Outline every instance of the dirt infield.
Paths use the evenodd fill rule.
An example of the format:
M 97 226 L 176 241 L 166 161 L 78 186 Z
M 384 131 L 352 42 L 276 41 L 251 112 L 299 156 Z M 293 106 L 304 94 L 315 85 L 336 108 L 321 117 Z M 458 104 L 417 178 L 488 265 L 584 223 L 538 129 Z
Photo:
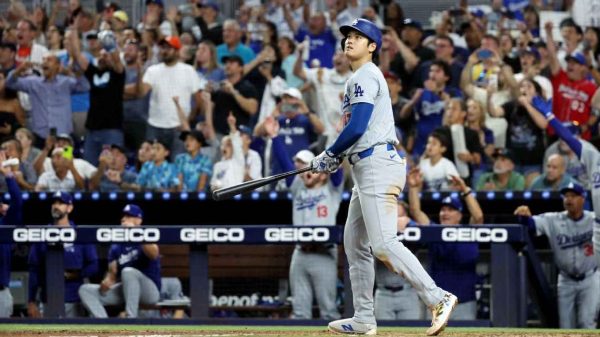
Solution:
M 35 325 L 0 325 L 0 336 L 23 337 L 168 337 L 254 337 L 265 336 L 269 337 L 278 336 L 327 337 L 340 336 L 329 332 L 325 328 L 311 327 L 278 327 L 274 326 L 262 327 L 207 326 L 103 326 L 57 325 L 53 326 Z M 600 330 L 558 330 L 482 328 L 449 328 L 441 335 L 447 337 L 589 337 L 600 337 Z M 425 336 L 425 328 L 380 328 L 377 336 L 415 337 Z

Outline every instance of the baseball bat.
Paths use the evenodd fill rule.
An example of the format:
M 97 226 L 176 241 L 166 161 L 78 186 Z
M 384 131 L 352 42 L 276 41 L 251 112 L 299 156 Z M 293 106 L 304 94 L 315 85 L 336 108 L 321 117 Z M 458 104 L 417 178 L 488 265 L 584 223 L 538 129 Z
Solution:
M 212 196 L 215 201 L 218 201 L 233 197 L 238 194 L 245 193 L 263 186 L 287 177 L 298 174 L 306 172 L 311 170 L 311 166 L 308 166 L 303 168 L 290 171 L 283 173 L 262 178 L 246 182 L 236 185 L 225 188 L 218 189 L 213 192 Z

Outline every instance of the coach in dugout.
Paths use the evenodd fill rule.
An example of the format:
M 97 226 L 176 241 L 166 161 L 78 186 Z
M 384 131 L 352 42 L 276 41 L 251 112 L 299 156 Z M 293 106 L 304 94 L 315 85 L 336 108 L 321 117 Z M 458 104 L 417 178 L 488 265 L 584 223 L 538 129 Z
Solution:
M 6 159 L 6 155 L 0 151 L 0 171 L 4 175 L 10 198 L 10 204 L 0 203 L 0 225 L 21 225 L 22 221 L 22 197 L 15 177 L 10 166 L 5 166 L 1 165 Z M 11 317 L 13 310 L 13 299 L 9 287 L 10 278 L 12 253 L 11 252 L 12 244 L 0 244 L 0 318 Z
M 528 226 L 529 230 L 537 236 L 545 235 L 548 239 L 554 255 L 555 262 L 560 272 L 557 285 L 560 328 L 567 329 L 581 328 L 588 329 L 595 329 L 600 301 L 598 294 L 600 287 L 600 275 L 594 253 L 592 239 L 595 216 L 593 212 L 583 210 L 587 191 L 580 185 L 573 182 L 560 190 L 563 200 L 564 212 L 550 212 L 533 216 L 528 206 L 523 205 L 518 207 L 514 212 L 522 223 Z
M 476 273 L 476 264 L 479 256 L 478 243 L 455 243 L 447 242 L 443 243 L 429 243 L 430 273 L 437 285 L 457 295 L 459 302 L 452 314 L 452 318 L 456 320 L 476 320 L 477 305 L 476 304 L 475 287 L 478 277 Z M 409 208 L 414 221 L 420 225 L 435 225 L 421 209 L 419 194 L 422 188 L 423 182 L 422 176 L 418 169 L 412 169 L 407 180 L 409 187 Z M 464 201 L 471 216 L 468 224 L 473 225 L 483 224 L 484 219 L 483 213 L 477 200 L 473 195 L 471 190 L 460 177 L 452 176 L 452 184 L 457 187 Z M 459 226 L 463 217 L 463 205 L 460 199 L 448 196 L 442 200 L 439 215 L 439 223 L 443 226 Z
M 65 316 L 69 318 L 83 316 L 78 290 L 83 283 L 84 279 L 95 275 L 98 271 L 98 259 L 95 244 L 63 243 L 64 253 L 64 268 L 65 290 L 64 298 L 65 306 Z M 48 247 L 48 243 L 36 243 L 31 246 L 28 260 L 29 272 L 29 292 L 28 315 L 35 318 L 42 317 L 37 303 L 37 293 L 41 287 L 41 302 L 46 303 L 46 295 L 48 291 L 46 283 L 46 270 L 44 261 Z M 76 226 L 68 217 L 73 210 L 73 199 L 70 193 L 60 191 L 53 194 L 51 210 L 53 221 L 52 226 L 64 228 Z
M 90 313 L 92 317 L 101 318 L 108 318 L 104 305 L 125 305 L 125 310 L 119 316 L 133 318 L 138 317 L 139 304 L 154 304 L 159 301 L 161 284 L 160 269 L 159 247 L 155 244 L 125 243 L 111 245 L 108 258 L 109 264 L 107 273 L 101 284 L 86 284 L 80 287 L 79 292 L 83 305 Z M 123 210 L 123 214 L 120 225 L 127 228 L 142 226 L 143 212 L 139 206 L 132 204 L 127 204 Z

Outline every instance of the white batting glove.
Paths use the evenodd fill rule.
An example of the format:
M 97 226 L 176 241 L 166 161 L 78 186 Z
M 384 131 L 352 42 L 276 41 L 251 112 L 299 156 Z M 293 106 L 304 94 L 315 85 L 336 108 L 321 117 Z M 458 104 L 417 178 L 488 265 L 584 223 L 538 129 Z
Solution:
M 326 152 L 328 151 L 324 151 L 313 159 L 310 165 L 313 173 L 317 173 L 324 172 L 332 173 L 336 171 L 340 166 L 341 162 L 340 158 L 333 156 L 334 155 Z

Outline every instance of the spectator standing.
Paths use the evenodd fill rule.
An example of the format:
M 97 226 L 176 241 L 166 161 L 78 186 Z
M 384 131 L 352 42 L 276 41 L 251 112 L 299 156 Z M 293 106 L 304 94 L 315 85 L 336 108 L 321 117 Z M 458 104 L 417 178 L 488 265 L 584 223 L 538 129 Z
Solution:
M 5 77 L 6 78 L 10 72 L 15 69 L 17 65 L 16 62 L 16 56 L 17 48 L 16 44 L 7 42 L 0 42 L 0 70 Z
M 27 70 L 31 69 L 32 64 L 28 62 L 23 63 L 7 78 L 7 87 L 16 90 L 28 93 L 31 101 L 32 108 L 30 113 L 31 119 L 31 128 L 38 140 L 44 140 L 49 134 L 50 128 L 56 128 L 59 133 L 71 133 L 73 129 L 71 114 L 71 98 L 70 94 L 73 92 L 84 92 L 89 90 L 90 86 L 87 80 L 82 76 L 75 78 L 70 76 L 66 76 L 59 73 L 61 68 L 59 61 L 54 55 L 49 55 L 44 58 L 42 66 L 43 70 L 43 76 L 41 77 L 31 75 L 22 77 Z
M 125 305 L 125 310 L 121 317 L 138 318 L 139 304 L 154 304 L 159 300 L 161 287 L 160 266 L 160 256 L 158 244 L 148 244 L 128 243 L 124 244 L 111 244 L 108 257 L 109 263 L 107 274 L 100 284 L 85 284 L 79 290 L 83 305 L 90 313 L 93 318 L 108 318 L 104 305 Z M 121 226 L 127 228 L 138 228 L 142 225 L 143 213 L 139 206 L 132 204 L 127 204 L 123 210 L 123 215 L 121 219 Z
M 85 125 L 87 130 L 85 138 L 84 151 L 84 159 L 93 164 L 98 165 L 98 157 L 102 151 L 103 146 L 107 144 L 115 144 L 123 146 L 123 96 L 125 81 L 125 71 L 120 59 L 120 54 L 115 41 L 111 41 L 107 38 L 103 38 L 103 48 L 97 61 L 97 65 L 89 62 L 88 58 L 81 53 L 77 39 L 77 34 L 70 34 L 76 39 L 71 44 L 69 54 L 73 57 L 84 72 L 86 77 L 90 84 L 90 106 Z M 103 34 L 114 34 L 110 31 L 104 31 Z
M 181 191 L 193 192 L 198 191 L 205 191 L 208 186 L 209 179 L 212 173 L 212 163 L 209 157 L 200 152 L 201 148 L 208 145 L 201 131 L 197 130 L 182 132 L 180 138 L 184 143 L 186 152 L 178 155 L 175 160 L 175 166 L 177 170 Z
M 203 41 L 198 46 L 195 58 L 197 72 L 207 81 L 207 88 L 216 90 L 220 84 L 221 81 L 225 80 L 226 76 L 222 67 L 220 67 L 217 58 L 217 51 L 214 43 L 210 41 Z
M 32 21 L 28 19 L 22 19 L 17 26 L 17 39 L 18 43 L 17 48 L 16 62 L 18 66 L 25 63 L 40 64 L 44 61 L 43 60 L 49 53 L 46 47 L 34 42 L 38 29 Z
M 89 182 L 89 191 L 114 192 L 130 190 L 136 182 L 137 174 L 130 170 L 126 170 L 127 158 L 125 149 L 116 144 L 112 144 L 109 148 L 107 145 L 100 155 L 98 168 L 95 173 L 91 178 Z
M 195 70 L 192 66 L 179 62 L 178 57 L 178 50 L 182 47 L 179 38 L 171 36 L 160 41 L 160 54 L 162 62 L 147 69 L 143 77 L 141 97 L 151 92 L 150 98 L 148 126 L 146 137 L 150 139 L 157 139 L 166 145 L 173 157 L 182 151 L 182 145 L 178 138 L 181 122 L 176 106 L 173 101 L 173 97 L 179 97 L 180 106 L 186 118 L 190 116 L 192 96 L 196 101 L 197 106 L 200 101 L 200 92 L 203 88 L 201 81 Z
M 251 117 L 255 115 L 258 111 L 258 99 L 259 95 L 254 85 L 243 78 L 243 72 L 244 60 L 239 56 L 235 55 L 231 55 L 222 58 L 227 79 L 220 83 L 220 87 L 212 96 L 212 100 L 215 104 L 213 111 L 214 121 L 214 127 L 219 138 L 229 132 L 227 117 L 231 111 L 238 124 L 249 125 Z
M 442 285 L 457 296 L 460 302 L 453 311 L 453 319 L 460 320 L 471 320 L 476 319 L 477 307 L 475 289 L 478 278 L 476 267 L 479 257 L 478 243 L 432 243 L 428 245 L 431 264 L 430 268 L 432 277 L 436 283 Z M 419 195 L 423 181 L 417 170 L 412 170 L 408 177 L 409 188 L 409 199 L 410 211 L 418 225 L 435 225 L 422 210 Z M 481 208 L 471 190 L 459 176 L 452 176 L 452 182 L 458 188 L 470 214 L 469 225 L 483 225 L 484 217 Z M 459 226 L 463 217 L 463 204 L 460 199 L 448 196 L 442 200 L 439 215 L 440 226 Z
M 211 189 L 212 190 L 229 187 L 244 182 L 245 168 L 246 167 L 241 138 L 240 133 L 237 129 L 236 124 L 236 120 L 232 113 L 226 118 L 230 129 L 230 134 L 222 139 L 221 144 L 221 160 L 214 165 L 213 170 L 213 174 L 210 181 Z
M 0 204 L 0 226 L 9 226 L 7 225 L 17 226 L 22 225 L 22 212 L 23 204 L 22 195 L 17 183 L 14 175 L 10 167 L 3 166 L 2 163 L 7 159 L 4 153 L 0 153 L 0 171 L 4 177 L 5 183 L 8 187 L 8 192 L 10 196 L 10 202 Z M 12 244 L 0 244 L 0 317 L 7 318 L 11 316 L 13 311 L 13 298 L 9 287 L 10 283 L 10 279 L 12 255 Z
M 423 177 L 427 190 L 431 191 L 450 190 L 449 180 L 448 176 L 458 176 L 458 173 L 453 162 L 444 157 L 444 154 L 447 150 L 449 140 L 447 137 L 437 132 L 433 132 L 428 138 L 425 155 L 419 164 L 419 168 Z
M 288 87 L 294 87 L 299 89 L 303 84 L 303 80 L 298 77 L 294 74 L 294 66 L 300 56 L 295 53 L 297 47 L 294 41 L 289 37 L 285 36 L 279 38 L 278 45 L 277 45 L 281 54 L 282 63 L 281 64 L 281 68 L 285 75 L 285 79 Z
M 548 78 L 540 74 L 541 72 L 540 66 L 541 56 L 537 48 L 533 47 L 527 47 L 519 50 L 519 59 L 521 68 L 521 72 L 514 75 L 515 81 L 519 84 L 523 79 L 527 78 L 535 80 L 543 89 L 543 96 L 551 100 L 553 96 L 553 88 L 552 84 Z
M 200 2 L 195 3 L 199 8 L 199 15 L 196 19 L 201 30 L 202 36 L 202 40 L 207 40 L 216 45 L 223 43 L 223 27 L 219 21 L 219 6 L 217 2 L 213 0 L 204 0 Z
M 594 127 L 599 117 L 591 113 L 592 103 L 592 98 L 597 88 L 595 84 L 587 79 L 588 68 L 584 54 L 580 52 L 576 51 L 572 54 L 565 55 L 564 59 L 567 63 L 565 69 L 561 68 L 560 59 L 558 58 L 556 45 L 552 37 L 552 23 L 548 22 L 545 26 L 547 37 L 547 44 L 549 53 L 550 67 L 552 75 L 551 79 L 554 91 L 553 104 L 553 112 L 558 120 L 563 121 L 574 121 L 578 122 L 581 129 L 582 139 L 589 140 L 591 136 L 590 128 Z M 549 128 L 549 134 L 553 135 L 554 131 Z
M 294 32 L 295 42 L 308 44 L 304 48 L 308 47 L 308 59 L 304 60 L 306 66 L 312 65 L 313 60 L 318 60 L 320 67 L 333 68 L 332 60 L 337 46 L 337 39 L 332 28 L 327 26 L 327 20 L 323 12 L 317 12 L 311 15 L 307 25 L 300 25 L 289 16 L 285 16 L 288 24 Z
M 127 149 L 132 152 L 138 149 L 139 147 L 146 138 L 146 130 L 148 127 L 148 119 L 149 99 L 147 95 L 143 96 L 138 95 L 141 91 L 142 81 L 144 73 L 144 68 L 140 53 L 140 45 L 138 40 L 126 40 L 124 47 L 123 58 L 125 62 L 125 87 L 123 95 L 123 123 L 124 143 Z
M 465 64 L 462 63 L 454 58 L 454 53 L 455 49 L 453 39 L 446 35 L 437 35 L 434 40 L 435 54 L 435 59 L 445 61 L 450 67 L 451 76 L 448 85 L 456 88 L 460 88 L 460 77 Z M 414 76 L 415 82 L 414 87 L 423 87 L 424 83 L 429 77 L 429 69 L 432 64 L 433 60 L 427 60 L 429 61 L 422 62 L 416 70 Z
M 521 222 L 529 228 L 530 233 L 540 236 L 545 235 L 548 239 L 554 255 L 555 263 L 559 270 L 558 283 L 557 282 L 560 329 L 573 329 L 577 328 L 596 329 L 596 320 L 598 315 L 599 301 L 597 290 L 600 286 L 600 277 L 593 247 L 594 213 L 584 210 L 586 195 L 584 188 L 578 184 L 571 183 L 560 190 L 563 200 L 564 212 L 550 212 L 533 216 L 528 206 L 520 206 L 515 211 Z
M 223 43 L 217 46 L 217 60 L 224 64 L 223 58 L 227 56 L 237 56 L 242 59 L 242 64 L 249 64 L 256 56 L 252 49 L 241 42 L 242 35 L 242 31 L 238 22 L 232 19 L 227 19 L 223 24 Z
M 26 122 L 26 116 L 24 111 L 18 98 L 17 92 L 6 87 L 6 76 L 0 71 L 0 116 L 3 128 L 7 128 L 8 133 L 14 133 L 15 129 L 12 129 L 12 125 L 17 123 L 21 126 L 24 126 Z
M 83 284 L 85 279 L 94 276 L 98 271 L 98 258 L 95 244 L 64 243 L 63 249 L 65 288 L 64 300 L 65 304 L 65 317 L 70 318 L 83 316 L 78 290 Z M 46 284 L 46 276 L 45 257 L 48 247 L 48 243 L 34 243 L 31 247 L 28 260 L 29 272 L 29 278 L 28 313 L 30 317 L 35 318 L 42 317 L 36 302 L 38 289 L 41 289 L 41 302 L 45 304 L 47 292 L 51 290 L 52 285 Z M 71 221 L 69 217 L 74 208 L 72 195 L 63 191 L 58 191 L 52 195 L 51 213 L 53 220 L 52 226 L 60 228 L 74 228 L 75 224 Z

